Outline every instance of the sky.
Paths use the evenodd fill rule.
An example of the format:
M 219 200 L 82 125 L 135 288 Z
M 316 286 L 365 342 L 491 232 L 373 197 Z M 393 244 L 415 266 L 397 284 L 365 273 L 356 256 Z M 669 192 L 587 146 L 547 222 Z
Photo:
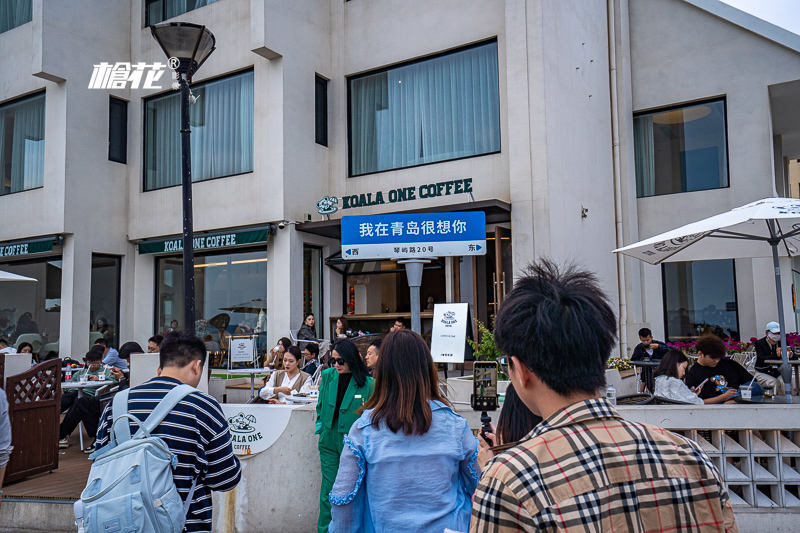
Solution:
M 722 0 L 722 1 L 739 9 L 771 23 L 784 28 L 797 34 L 800 34 L 800 0 Z

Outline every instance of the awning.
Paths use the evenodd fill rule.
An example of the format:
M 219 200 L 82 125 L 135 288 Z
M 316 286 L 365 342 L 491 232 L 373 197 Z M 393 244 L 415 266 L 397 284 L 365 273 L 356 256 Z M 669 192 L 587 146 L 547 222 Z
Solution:
M 0 243 L 0 258 L 18 258 L 31 255 L 50 252 L 53 250 L 54 243 L 61 244 L 61 236 L 49 236 L 26 240 Z
M 263 227 L 221 232 L 205 233 L 195 233 L 193 240 L 193 247 L 194 251 L 236 247 L 258 243 L 267 242 L 270 234 L 274 233 L 274 225 L 270 224 Z M 182 236 L 145 240 L 136 243 L 140 254 L 155 254 L 183 252 Z
M 474 202 L 469 202 L 401 211 L 396 213 L 420 213 L 443 212 L 482 211 L 486 213 L 486 225 L 510 222 L 511 218 L 511 204 L 498 200 L 483 200 Z M 338 240 L 341 240 L 341 222 L 339 218 L 328 220 L 296 224 L 296 230 Z

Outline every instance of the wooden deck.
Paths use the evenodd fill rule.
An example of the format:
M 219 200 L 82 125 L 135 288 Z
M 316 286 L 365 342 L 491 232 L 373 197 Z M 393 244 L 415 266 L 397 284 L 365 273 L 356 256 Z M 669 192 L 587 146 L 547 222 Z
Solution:
M 59 468 L 49 473 L 41 473 L 11 484 L 3 485 L 3 497 L 9 499 L 14 498 L 40 500 L 77 500 L 86 484 L 91 464 L 88 454 L 81 452 L 77 430 L 71 436 L 69 449 L 59 449 Z M 88 446 L 91 442 L 84 430 L 84 443 Z

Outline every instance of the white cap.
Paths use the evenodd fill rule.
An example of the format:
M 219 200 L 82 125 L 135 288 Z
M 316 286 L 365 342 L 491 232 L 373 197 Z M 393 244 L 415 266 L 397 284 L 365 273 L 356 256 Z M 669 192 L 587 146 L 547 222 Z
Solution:
M 765 330 L 774 333 L 780 333 L 781 329 L 780 330 L 780 325 L 778 322 L 772 321 L 767 324 Z

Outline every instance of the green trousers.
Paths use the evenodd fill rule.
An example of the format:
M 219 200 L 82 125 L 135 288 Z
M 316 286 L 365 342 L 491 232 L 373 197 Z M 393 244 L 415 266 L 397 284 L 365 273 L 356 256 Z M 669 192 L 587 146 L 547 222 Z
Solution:
M 344 434 L 334 430 L 324 428 L 321 433 L 318 443 L 320 458 L 322 479 L 320 491 L 320 509 L 318 521 L 318 533 L 326 533 L 331 520 L 331 504 L 328 498 L 335 481 L 339 466 L 340 458 L 343 448 L 343 438 Z

